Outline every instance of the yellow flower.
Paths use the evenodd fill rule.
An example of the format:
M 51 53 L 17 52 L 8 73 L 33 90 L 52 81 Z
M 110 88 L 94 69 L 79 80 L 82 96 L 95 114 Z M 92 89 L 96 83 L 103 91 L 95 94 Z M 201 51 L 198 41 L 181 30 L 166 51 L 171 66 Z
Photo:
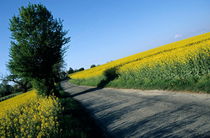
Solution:
M 52 96 L 53 97 L 42 97 L 37 95 L 35 90 L 28 92 L 17 96 L 7 100 L 0 102 L 0 106 L 4 108 L 0 108 L 0 125 L 1 123 L 0 130 L 0 137 L 8 137 L 9 135 L 13 135 L 17 137 L 42 137 L 49 136 L 52 130 L 52 132 L 58 132 L 59 128 L 58 124 L 55 128 L 55 125 L 53 125 L 58 123 L 57 115 L 62 109 L 61 110 L 61 105 L 58 99 Z
M 210 51 L 210 33 L 205 33 L 207 34 L 204 34 L 193 37 L 183 40 L 179 41 L 159 47 L 127 57 L 110 62 L 96 67 L 79 72 L 74 73 L 69 75 L 70 78 L 75 79 L 86 79 L 103 76 L 104 71 L 113 67 L 117 68 L 118 73 L 123 73 L 144 69 L 152 70 L 154 67 L 159 66 L 165 66 L 169 65 L 172 66 L 176 66 L 176 64 L 191 64 L 190 62 L 198 58 L 200 54 L 209 55 Z

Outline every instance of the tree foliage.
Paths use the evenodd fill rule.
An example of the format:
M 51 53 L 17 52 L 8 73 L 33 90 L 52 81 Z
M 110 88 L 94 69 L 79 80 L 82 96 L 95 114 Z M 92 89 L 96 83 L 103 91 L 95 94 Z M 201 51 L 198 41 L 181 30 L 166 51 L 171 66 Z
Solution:
M 49 95 L 56 92 L 55 85 L 58 79 L 59 73 L 63 64 L 63 57 L 65 50 L 64 45 L 68 43 L 70 39 L 69 37 L 66 37 L 67 31 L 64 32 L 62 22 L 61 20 L 54 19 L 52 14 L 48 11 L 46 7 L 40 4 L 30 4 L 26 7 L 21 7 L 19 10 L 19 15 L 13 17 L 10 21 L 10 28 L 12 36 L 13 41 L 11 43 L 10 56 L 10 60 L 8 64 L 8 67 L 12 73 L 26 79 L 31 81 L 36 89 L 43 94 Z
M 74 72 L 73 68 L 70 67 L 68 71 L 68 75 L 69 74 L 75 73 Z
M 89 67 L 91 68 L 96 67 L 96 65 L 94 64 Z
M 19 92 L 21 91 L 22 92 L 26 92 L 32 87 L 30 82 L 31 81 L 23 78 L 20 78 L 20 77 L 16 75 L 11 74 L 7 76 L 3 79 L 5 79 L 7 81 L 15 83 L 14 87 L 13 85 L 15 91 L 16 89 L 18 93 Z
M 9 81 L 3 80 L 2 81 L 0 84 L 0 97 L 6 96 L 13 93 L 13 87 L 7 82 Z
M 83 67 L 81 68 L 80 68 L 76 71 L 81 71 L 85 70 Z

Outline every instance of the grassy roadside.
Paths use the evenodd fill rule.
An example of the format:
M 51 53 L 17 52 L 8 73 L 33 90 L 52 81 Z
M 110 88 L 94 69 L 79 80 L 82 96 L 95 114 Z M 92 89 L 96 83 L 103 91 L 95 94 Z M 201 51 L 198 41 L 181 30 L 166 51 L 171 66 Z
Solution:
M 163 78 L 160 74 L 160 78 L 148 78 L 142 79 L 142 77 L 136 72 L 131 72 L 120 76 L 120 77 L 104 85 L 104 87 L 117 88 L 136 89 L 149 90 L 153 89 L 164 90 L 185 91 L 198 92 L 206 93 L 210 93 L 210 74 L 199 76 L 199 79 L 195 77 L 184 78 L 181 76 L 172 77 L 174 76 L 168 76 L 168 78 Z M 106 78 L 101 76 L 97 78 L 81 79 L 71 79 L 70 82 L 77 85 L 91 86 L 95 86 L 95 87 L 99 86 L 99 84 L 105 80 L 101 78 Z M 132 77 L 134 76 L 140 76 L 138 77 Z M 97 82 L 96 81 L 96 80 L 101 80 Z
M 71 96 L 67 93 L 62 92 L 62 98 L 60 99 L 63 110 L 61 116 L 59 117 L 60 119 L 60 125 L 62 130 L 61 133 L 60 137 L 64 138 L 68 137 L 81 138 L 101 138 L 105 137 L 101 130 L 96 124 L 95 122 L 86 111 L 79 102 L 70 97 Z

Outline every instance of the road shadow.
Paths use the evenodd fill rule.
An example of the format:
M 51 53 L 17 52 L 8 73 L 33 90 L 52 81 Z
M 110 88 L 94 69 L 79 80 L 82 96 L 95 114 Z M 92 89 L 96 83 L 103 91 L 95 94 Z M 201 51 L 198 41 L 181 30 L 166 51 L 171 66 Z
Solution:
M 171 99 L 172 97 L 167 95 L 163 95 L 147 96 L 129 93 L 119 93 L 114 91 L 107 92 L 107 91 L 102 94 L 98 95 L 101 91 L 97 92 L 102 88 L 91 88 L 82 92 L 80 87 L 80 89 L 71 90 L 73 91 L 80 92 L 72 95 L 72 96 L 76 96 L 82 94 L 88 93 L 95 92 L 95 95 L 91 95 L 83 96 L 76 97 L 83 105 L 103 129 L 105 129 L 107 133 L 109 133 L 111 137 L 121 138 L 126 137 L 149 137 L 153 138 L 160 137 L 176 137 L 205 138 L 210 137 L 210 132 L 209 130 L 210 126 L 209 119 L 210 113 L 208 105 L 204 105 L 197 102 L 193 102 L 179 103 L 175 100 Z M 68 88 L 71 89 L 75 87 L 73 86 Z
M 117 78 L 118 78 L 119 74 L 117 72 L 117 68 L 115 67 L 113 68 L 107 69 L 104 73 L 105 78 L 102 80 L 101 81 L 97 86 L 97 88 L 103 88 L 112 81 Z
M 108 84 L 119 76 L 117 72 L 117 69 L 116 68 L 113 68 L 106 70 L 104 73 L 105 78 L 99 82 L 96 88 L 91 88 L 75 94 L 71 94 L 71 97 L 73 97 L 88 93 L 93 92 L 99 90 L 103 88 Z
M 71 94 L 71 97 L 79 96 L 80 95 L 92 92 L 102 89 L 103 88 L 91 88 L 89 89 L 75 94 Z
M 81 91 L 82 90 L 78 91 L 79 90 L 74 91 L 74 89 L 78 87 L 78 86 L 73 84 L 69 85 L 70 83 L 68 81 L 64 81 L 61 83 L 62 89 L 63 87 L 65 91 L 63 99 L 65 97 L 73 97 L 77 96 L 91 92 L 92 92 L 102 89 L 100 88 L 96 88 L 98 87 L 93 88 L 85 89 L 87 90 Z M 77 93 L 70 93 L 67 91 L 72 91 L 72 90 L 75 92 Z
M 201 138 L 205 138 L 210 137 L 210 132 L 208 129 L 210 125 L 207 123 L 202 121 L 202 117 L 210 115 L 210 111 L 204 111 L 204 113 L 200 113 L 200 111 L 195 110 L 200 108 L 200 105 L 192 103 L 187 104 L 179 106 L 175 108 L 171 108 L 157 112 L 153 114 L 143 117 L 137 117 L 142 116 L 140 111 L 146 111 L 150 109 L 155 105 L 162 101 L 162 98 L 157 96 L 157 97 L 150 98 L 146 97 L 141 99 L 140 101 L 130 102 L 133 104 L 125 104 L 131 101 L 128 99 L 124 99 L 120 101 L 113 101 L 111 102 L 104 99 L 97 99 L 97 104 L 92 97 L 90 100 L 86 100 L 86 107 L 93 107 L 94 104 L 94 109 L 90 110 L 93 114 L 97 115 L 97 119 L 103 126 L 107 126 L 111 127 L 111 133 L 112 137 L 120 138 L 127 137 L 143 137 L 147 138 L 147 137 L 151 138 L 162 137 L 183 137 L 197 138 L 197 137 Z M 126 117 L 128 119 L 122 119 Z

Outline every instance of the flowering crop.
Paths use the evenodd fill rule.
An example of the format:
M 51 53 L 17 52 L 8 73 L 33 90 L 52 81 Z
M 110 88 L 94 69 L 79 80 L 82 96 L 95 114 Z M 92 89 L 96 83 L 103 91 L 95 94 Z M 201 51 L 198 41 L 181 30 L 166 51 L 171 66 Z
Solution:
M 123 66 L 127 64 L 141 60 L 145 58 L 153 57 L 157 59 L 158 58 L 154 56 L 156 55 L 158 56 L 166 52 L 167 54 L 171 54 L 169 53 L 172 52 L 171 55 L 175 53 L 171 51 L 177 50 L 179 51 L 184 48 L 186 48 L 183 50 L 187 50 L 192 48 L 189 46 L 193 45 L 197 46 L 197 44 L 202 43 L 209 42 L 210 40 L 210 33 L 206 33 L 206 34 L 199 35 L 194 37 L 179 41 L 169 44 L 156 48 L 143 52 L 120 59 L 110 62 L 106 64 L 89 69 L 69 75 L 72 79 L 84 79 L 99 76 L 104 74 L 102 73 L 106 70 L 114 67 Z M 203 47 L 208 47 L 207 45 Z
M 60 130 L 59 129 L 59 125 L 57 116 L 61 111 L 61 105 L 58 100 L 58 99 L 52 96 L 48 97 L 42 97 L 37 95 L 34 89 L 32 91 L 22 94 L 4 101 L 0 102 L 0 125 L 1 123 L 0 130 L 0 137 L 49 137 L 47 136 L 58 134 Z
M 138 88 L 159 88 L 163 89 L 168 88 L 173 89 L 177 86 L 182 89 L 189 88 L 193 86 L 199 87 L 199 90 L 203 90 L 202 86 L 206 86 L 210 81 L 206 76 L 210 76 L 210 33 L 205 34 L 199 35 L 194 37 L 179 41 L 169 44 L 153 49 L 133 55 L 128 57 L 113 61 L 109 63 L 93 68 L 83 71 L 79 72 L 69 75 L 73 83 L 82 84 L 88 84 L 97 85 L 96 82 L 100 83 L 101 80 L 104 79 L 104 72 L 111 68 L 115 68 L 119 77 L 109 83 L 109 85 L 115 87 Z M 204 91 L 210 91 L 208 86 Z M 93 83 L 86 83 L 91 82 Z

